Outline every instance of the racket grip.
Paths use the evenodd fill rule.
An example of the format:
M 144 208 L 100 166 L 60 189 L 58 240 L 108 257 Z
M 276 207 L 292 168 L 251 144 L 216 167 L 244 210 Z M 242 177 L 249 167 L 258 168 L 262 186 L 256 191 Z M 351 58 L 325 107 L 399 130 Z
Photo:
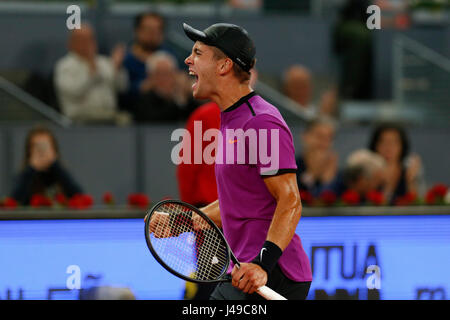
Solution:
M 257 289 L 257 293 L 261 295 L 263 297 L 268 300 L 287 300 L 287 299 L 273 290 L 266 286 L 263 286 Z

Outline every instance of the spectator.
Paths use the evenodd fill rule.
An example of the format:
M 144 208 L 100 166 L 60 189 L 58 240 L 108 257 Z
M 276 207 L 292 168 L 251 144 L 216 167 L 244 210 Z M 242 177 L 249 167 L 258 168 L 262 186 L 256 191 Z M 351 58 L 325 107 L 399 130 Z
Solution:
M 128 74 L 130 85 L 126 93 L 122 97 L 121 105 L 124 109 L 134 113 L 135 105 L 140 95 L 149 91 L 152 89 L 153 84 L 147 76 L 147 61 L 155 52 L 163 50 L 167 52 L 171 52 L 163 45 L 164 41 L 165 19 L 157 13 L 150 12 L 146 12 L 135 17 L 134 24 L 134 42 L 125 57 L 123 64 Z
M 147 65 L 148 75 L 145 81 L 149 84 L 149 91 L 142 93 L 137 102 L 135 112 L 135 120 L 138 122 L 161 121 L 173 121 L 185 119 L 198 105 L 192 97 L 190 80 L 186 74 L 178 71 L 175 59 L 169 54 L 163 51 L 154 53 L 148 60 Z
M 36 194 L 46 195 L 53 198 L 58 194 L 62 194 L 69 198 L 78 193 L 82 193 L 82 189 L 78 184 L 61 164 L 58 144 L 55 137 L 49 129 L 38 126 L 29 131 L 26 139 L 25 150 L 25 154 L 23 168 L 11 196 L 23 205 L 28 205 L 32 196 Z
M 75 121 L 82 123 L 103 122 L 120 124 L 129 122 L 129 116 L 118 111 L 117 98 L 117 91 L 126 89 L 127 82 L 126 74 L 121 66 L 125 50 L 123 46 L 119 46 L 114 49 L 110 58 L 98 55 L 96 42 L 93 30 L 89 25 L 84 24 L 81 28 L 71 31 L 69 39 L 69 53 L 57 62 L 55 70 L 55 85 L 63 114 Z
M 332 145 L 335 133 L 335 126 L 333 122 L 327 118 L 318 118 L 310 123 L 302 135 L 303 149 L 302 154 L 296 158 L 297 166 L 297 176 L 299 189 L 310 192 L 314 197 L 318 197 L 322 191 L 330 186 L 334 180 L 337 174 L 338 156 L 336 152 L 332 150 Z
M 300 65 L 292 65 L 285 73 L 283 79 L 284 92 L 289 98 L 298 103 L 309 118 L 313 118 L 319 115 L 327 115 L 333 117 L 336 115 L 337 107 L 337 91 L 334 89 L 326 91 L 321 97 L 319 107 L 311 103 L 313 88 L 310 71 L 306 68 Z
M 359 196 L 360 204 L 363 204 L 366 200 L 366 196 L 369 191 L 379 191 L 383 182 L 385 163 L 384 159 L 376 153 L 365 149 L 360 149 L 351 153 L 347 159 L 345 169 L 340 173 L 339 173 L 331 189 L 335 192 L 337 196 L 341 196 L 346 191 L 350 190 L 356 192 Z
M 369 149 L 381 155 L 384 159 L 386 163 L 384 177 L 383 190 L 385 197 L 390 204 L 394 204 L 397 198 L 403 196 L 409 192 L 419 195 L 423 189 L 423 171 L 420 157 L 416 154 L 409 154 L 409 142 L 406 133 L 402 127 L 394 124 L 382 124 L 375 129 L 370 140 Z

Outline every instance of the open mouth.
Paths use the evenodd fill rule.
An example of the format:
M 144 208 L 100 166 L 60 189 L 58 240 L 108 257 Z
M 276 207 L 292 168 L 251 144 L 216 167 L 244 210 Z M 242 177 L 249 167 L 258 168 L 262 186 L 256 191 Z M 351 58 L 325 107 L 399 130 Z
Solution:
M 190 70 L 189 71 L 189 75 L 195 80 L 192 86 L 193 90 L 196 85 L 198 81 L 198 76 L 194 71 Z

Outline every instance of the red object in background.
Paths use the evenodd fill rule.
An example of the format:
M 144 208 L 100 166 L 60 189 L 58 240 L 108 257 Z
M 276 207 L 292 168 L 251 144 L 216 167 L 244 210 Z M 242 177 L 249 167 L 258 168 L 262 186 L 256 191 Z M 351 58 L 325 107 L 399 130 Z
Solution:
M 190 146 L 191 159 L 191 164 L 182 163 L 177 166 L 177 175 L 180 197 L 181 200 L 194 205 L 205 205 L 217 200 L 218 196 L 215 175 L 214 164 L 205 164 L 203 158 L 203 152 L 207 146 L 214 142 L 201 140 L 202 164 L 194 164 L 194 121 L 200 121 L 202 125 L 202 136 L 205 131 L 209 129 L 220 129 L 220 109 L 216 103 L 210 102 L 199 107 L 192 113 L 187 121 L 186 128 L 189 132 L 191 137 Z M 184 137 L 182 141 L 187 141 Z
M 60 193 L 59 193 L 55 196 L 54 200 L 59 204 L 63 206 L 65 206 L 66 205 L 68 200 L 66 196 L 64 194 Z
M 440 202 L 443 202 L 444 198 L 447 194 L 448 188 L 446 185 L 440 183 L 433 186 L 426 194 L 425 199 L 425 203 L 431 205 L 436 204 Z
M 300 194 L 301 202 L 306 205 L 310 205 L 312 204 L 314 199 L 312 195 L 309 191 L 305 190 L 299 190 Z
M 400 206 L 406 206 L 411 205 L 417 201 L 417 194 L 413 192 L 407 192 L 406 194 L 400 197 L 398 197 L 395 201 L 395 205 Z
M 142 209 L 144 209 L 148 208 L 150 201 L 149 197 L 145 194 L 141 193 L 133 193 L 135 194 L 130 194 L 128 197 L 128 203 L 129 205 L 138 207 Z
M 442 184 L 436 184 L 429 190 L 437 197 L 439 197 L 444 198 L 447 193 L 448 189 L 448 188 L 446 185 Z
M 331 191 L 327 190 L 325 191 L 323 191 L 320 195 L 320 200 L 326 205 L 331 205 L 335 203 L 337 199 L 337 197 L 335 193 Z
M 396 28 L 401 30 L 405 30 L 409 28 L 411 24 L 410 18 L 408 14 L 406 13 L 402 13 L 395 16 L 394 21 Z
M 341 198 L 343 202 L 344 203 L 348 205 L 356 205 L 360 203 L 360 198 L 359 194 L 355 191 L 351 190 L 347 190 L 342 194 Z
M 33 194 L 30 201 L 30 206 L 35 208 L 42 207 L 48 207 L 52 206 L 52 200 L 48 197 L 45 196 L 41 194 Z
M 0 201 L 0 208 L 10 209 L 14 209 L 17 208 L 18 204 L 16 200 L 10 197 L 6 197 L 2 200 L 4 201 Z
M 114 197 L 112 193 L 110 192 L 105 192 L 102 199 L 104 204 L 114 204 L 115 200 L 114 202 Z
M 367 201 L 368 201 L 374 205 L 381 205 L 385 203 L 385 201 L 383 193 L 375 190 L 371 191 L 369 191 L 366 195 L 366 197 Z
M 437 196 L 436 198 L 436 196 L 432 191 L 431 189 L 430 191 L 428 191 L 425 197 L 425 203 L 430 205 L 435 204 Z
M 92 196 L 85 194 L 77 194 L 75 195 L 69 199 L 68 204 L 69 208 L 74 209 L 80 209 L 78 210 L 86 209 L 90 208 L 93 204 L 93 200 Z

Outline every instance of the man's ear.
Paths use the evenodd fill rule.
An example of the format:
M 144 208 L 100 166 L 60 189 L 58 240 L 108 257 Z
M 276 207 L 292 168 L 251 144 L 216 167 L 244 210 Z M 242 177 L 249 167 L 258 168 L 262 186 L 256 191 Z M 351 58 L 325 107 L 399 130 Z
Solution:
M 225 75 L 232 71 L 233 65 L 234 62 L 229 58 L 223 58 L 225 59 L 221 59 L 220 63 L 218 65 L 218 69 L 219 75 Z

